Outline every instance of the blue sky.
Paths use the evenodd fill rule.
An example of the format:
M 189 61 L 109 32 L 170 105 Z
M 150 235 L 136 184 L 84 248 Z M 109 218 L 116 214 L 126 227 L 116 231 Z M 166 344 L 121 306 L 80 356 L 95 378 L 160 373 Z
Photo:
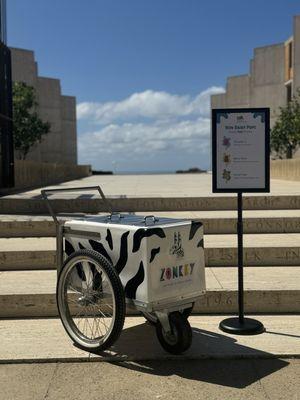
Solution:
M 207 168 L 210 160 L 209 147 L 210 122 L 209 117 L 209 96 L 222 90 L 225 85 L 227 76 L 247 73 L 253 48 L 286 40 L 292 33 L 292 16 L 300 13 L 300 1 L 183 0 L 59 0 L 7 0 L 9 46 L 26 48 L 34 50 L 39 66 L 39 75 L 61 78 L 62 93 L 77 96 L 78 112 L 78 134 L 79 162 L 92 163 L 94 168 L 122 171 L 139 171 L 172 170 L 195 166 Z

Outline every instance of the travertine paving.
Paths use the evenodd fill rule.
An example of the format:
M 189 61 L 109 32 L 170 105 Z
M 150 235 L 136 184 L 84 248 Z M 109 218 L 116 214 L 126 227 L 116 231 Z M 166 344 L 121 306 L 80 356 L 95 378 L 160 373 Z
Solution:
M 54 185 L 50 186 L 63 188 L 74 187 L 95 186 L 100 185 L 106 195 L 111 196 L 124 195 L 130 197 L 134 196 L 145 197 L 183 197 L 220 196 L 212 193 L 212 174 L 193 174 L 139 175 L 112 175 L 92 176 L 78 180 L 66 182 L 58 185 Z M 296 181 L 271 180 L 271 195 L 300 195 L 300 184 Z M 39 196 L 41 188 L 10 196 L 16 198 Z M 228 194 L 228 196 L 234 196 L 234 194 Z
M 62 327 L 60 320 L 54 319 L 0 320 L 0 330 L 2 339 L 0 343 L 0 362 L 37 361 L 97 360 L 151 360 L 179 359 L 228 358 L 243 358 L 247 357 L 254 358 L 287 357 L 300 355 L 300 342 L 299 338 L 300 316 L 282 315 L 274 316 L 260 315 L 256 317 L 265 325 L 266 332 L 260 335 L 252 336 L 242 336 L 230 335 L 220 331 L 218 327 L 220 321 L 226 316 L 192 316 L 189 320 L 193 330 L 193 343 L 191 348 L 181 357 L 168 355 L 160 346 L 155 335 L 155 330 L 141 317 L 126 317 L 125 325 L 120 338 L 111 349 L 99 355 L 84 352 L 74 346 Z
M 237 252 L 235 194 L 217 195 L 211 193 L 211 175 L 179 175 L 95 176 L 59 185 L 63 187 L 100 185 L 108 197 L 135 198 L 144 197 L 142 208 L 151 210 L 151 204 L 162 205 L 162 209 L 166 209 L 163 198 L 170 197 L 175 211 L 149 211 L 139 213 L 186 218 L 199 218 L 203 221 L 205 234 L 207 292 L 195 306 L 195 312 L 190 319 L 194 334 L 193 346 L 186 354 L 178 358 L 181 364 L 197 360 L 196 371 L 200 368 L 204 359 L 226 359 L 225 371 L 231 359 L 258 358 L 262 359 L 273 358 L 272 363 L 260 370 L 262 364 L 245 366 L 245 385 L 249 385 L 248 398 L 262 399 L 277 398 L 268 376 L 276 372 L 284 385 L 282 374 L 288 363 L 273 357 L 300 357 L 300 295 L 300 182 L 272 180 L 271 185 L 271 194 L 250 194 L 250 201 L 245 198 L 245 207 L 251 209 L 244 211 L 244 233 L 245 259 L 244 280 L 246 313 L 283 313 L 276 315 L 261 315 L 257 317 L 265 324 L 267 331 L 263 335 L 248 337 L 231 336 L 219 331 L 218 325 L 223 316 L 206 314 L 237 313 Z M 39 205 L 40 189 L 13 195 L 1 204 L 3 212 L 13 212 L 34 213 L 38 215 L 0 215 L 0 317 L 0 363 L 29 362 L 100 361 L 103 366 L 94 377 L 102 376 L 107 360 L 143 365 L 136 368 L 139 374 L 153 362 L 166 365 L 171 357 L 173 363 L 179 362 L 162 350 L 157 341 L 154 330 L 139 317 L 132 317 L 129 309 L 124 329 L 120 339 L 111 350 L 99 355 L 85 353 L 73 346 L 57 318 L 55 291 L 57 274 L 55 269 L 55 229 L 52 221 Z M 39 375 L 39 384 L 35 387 L 41 391 L 48 385 L 43 397 L 59 399 L 67 395 L 65 376 L 54 378 L 59 367 L 55 367 L 51 374 Z M 78 201 L 75 208 L 85 204 L 79 201 L 95 198 L 93 193 L 80 193 L 75 196 Z M 72 367 L 71 376 L 76 376 L 76 371 L 83 370 L 83 365 L 98 365 L 87 363 Z M 230 390 L 222 392 L 225 398 L 231 398 L 235 379 L 232 378 Z M 181 202 L 181 197 L 191 197 L 190 205 Z M 70 195 L 63 195 L 62 205 L 69 203 Z M 266 389 L 262 389 L 260 378 L 265 378 Z M 194 398 L 190 388 L 185 397 Z M 182 387 L 183 373 L 176 387 Z M 214 371 L 210 380 L 218 379 Z M 195 210 L 180 212 L 183 203 L 186 210 Z M 286 388 L 284 394 L 293 393 Z M 111 384 L 118 385 L 111 377 Z M 8 400 L 10 394 L 3 392 Z M 138 385 L 140 377 L 135 376 Z M 268 388 L 271 398 L 266 395 Z M 156 201 L 147 200 L 156 197 Z M 163 398 L 169 398 L 165 392 Z M 194 201 L 199 196 L 200 202 Z

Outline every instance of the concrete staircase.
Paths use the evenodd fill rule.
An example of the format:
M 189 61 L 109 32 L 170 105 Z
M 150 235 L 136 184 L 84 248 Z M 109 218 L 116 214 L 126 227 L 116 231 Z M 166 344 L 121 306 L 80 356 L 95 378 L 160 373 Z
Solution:
M 245 265 L 245 308 L 247 313 L 300 313 L 300 196 L 250 196 L 245 199 L 244 225 Z M 55 228 L 51 218 L 47 216 L 33 214 L 46 211 L 40 198 L 0 199 L 0 287 L 0 318 L 15 318 L 50 317 L 57 316 L 55 296 L 56 275 L 55 266 Z M 237 309 L 237 244 L 235 232 L 236 214 L 233 210 L 237 199 L 230 197 L 212 197 L 191 199 L 172 199 L 174 209 L 190 209 L 183 212 L 154 211 L 166 207 L 166 199 L 148 199 L 147 208 L 143 202 L 144 209 L 149 208 L 153 212 L 140 212 L 144 214 L 169 215 L 186 218 L 200 218 L 204 223 L 205 236 L 207 293 L 195 307 L 195 312 L 208 314 L 213 313 L 235 313 Z M 59 199 L 56 205 L 67 211 L 93 211 L 96 205 L 102 204 L 92 199 L 83 199 L 72 201 L 65 199 Z M 130 209 L 142 208 L 142 199 L 122 199 Z M 115 206 L 122 204 L 122 208 L 127 209 L 120 199 L 115 199 Z M 4 214 L 25 211 L 27 215 Z M 196 211 L 198 207 L 204 211 Z

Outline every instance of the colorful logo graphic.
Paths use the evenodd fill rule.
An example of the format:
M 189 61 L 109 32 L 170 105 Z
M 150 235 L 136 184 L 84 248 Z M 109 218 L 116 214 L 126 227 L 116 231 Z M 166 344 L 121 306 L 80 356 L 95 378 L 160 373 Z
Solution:
M 231 155 L 228 153 L 224 153 L 223 156 L 223 162 L 227 165 L 231 163 Z
M 223 147 L 224 145 L 227 150 L 231 145 L 231 138 L 224 136 L 223 139 Z
M 223 179 L 227 182 L 231 180 L 231 171 L 229 170 L 224 169 L 223 172 L 223 176 L 222 174 Z
M 166 281 L 183 278 L 184 277 L 193 275 L 192 274 L 194 269 L 195 263 L 188 263 L 190 264 L 179 265 L 165 268 L 161 268 L 160 279 L 161 282 Z
M 176 258 L 184 257 L 184 250 L 182 247 L 182 243 L 181 236 L 180 232 L 175 232 L 174 235 L 174 243 L 171 247 L 169 253 L 171 255 L 175 255 L 178 257 Z

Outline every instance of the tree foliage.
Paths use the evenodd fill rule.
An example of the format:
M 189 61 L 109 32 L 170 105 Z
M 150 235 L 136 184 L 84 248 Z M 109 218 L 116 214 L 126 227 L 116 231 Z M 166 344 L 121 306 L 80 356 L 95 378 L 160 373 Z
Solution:
M 36 93 L 34 88 L 23 82 L 13 82 L 13 124 L 14 146 L 19 154 L 19 158 L 24 160 L 32 146 L 41 141 L 43 135 L 47 134 L 50 130 L 50 122 L 43 122 L 39 117 L 36 110 L 38 105 L 36 98 Z
M 292 158 L 295 153 L 300 147 L 300 90 L 298 89 L 297 93 L 289 103 L 284 107 L 280 107 L 280 113 L 276 122 L 271 132 L 271 150 L 275 151 L 279 158 Z

